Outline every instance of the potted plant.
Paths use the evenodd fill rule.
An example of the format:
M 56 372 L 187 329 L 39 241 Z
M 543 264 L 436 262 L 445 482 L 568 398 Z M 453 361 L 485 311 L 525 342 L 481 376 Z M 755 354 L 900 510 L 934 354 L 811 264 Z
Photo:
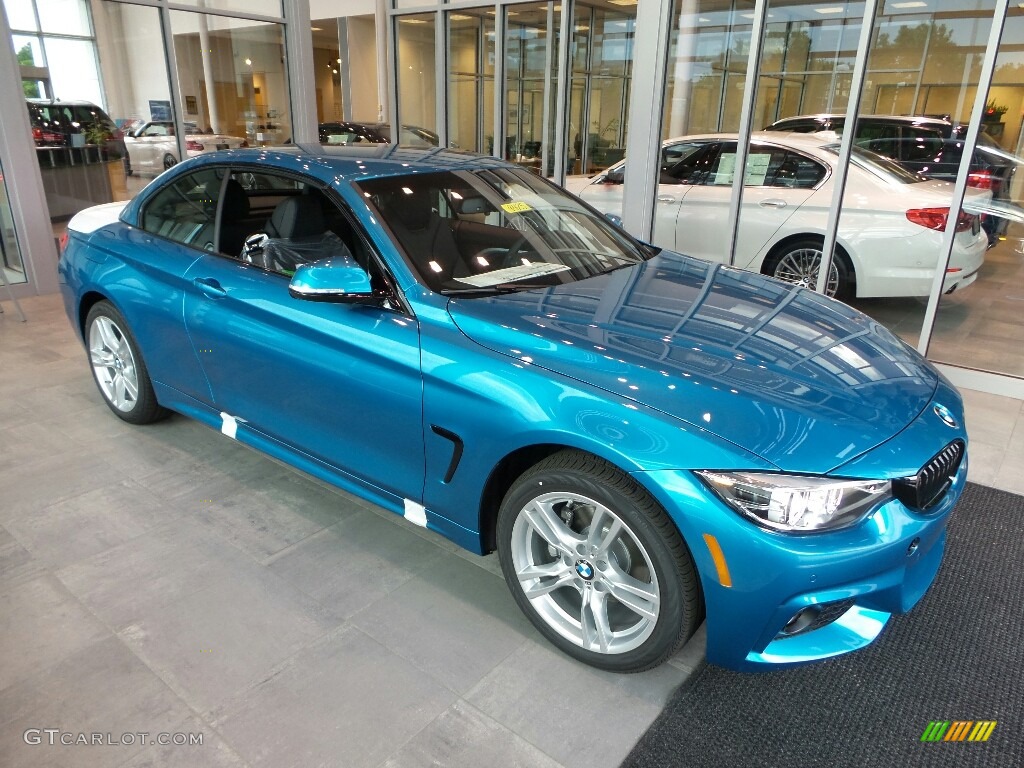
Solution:
M 997 104 L 994 99 L 990 99 L 986 104 L 986 108 L 983 114 L 982 121 L 988 123 L 998 123 L 1002 122 L 1003 115 L 1008 111 L 1008 106 L 1001 104 Z

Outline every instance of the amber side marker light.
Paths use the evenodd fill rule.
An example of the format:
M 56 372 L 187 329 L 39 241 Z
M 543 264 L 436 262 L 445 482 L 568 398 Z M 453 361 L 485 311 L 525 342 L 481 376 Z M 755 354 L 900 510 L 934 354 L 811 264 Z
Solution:
M 703 537 L 708 548 L 715 565 L 719 581 L 723 587 L 731 588 L 732 584 L 730 573 L 723 552 L 717 539 L 711 534 L 705 533 Z

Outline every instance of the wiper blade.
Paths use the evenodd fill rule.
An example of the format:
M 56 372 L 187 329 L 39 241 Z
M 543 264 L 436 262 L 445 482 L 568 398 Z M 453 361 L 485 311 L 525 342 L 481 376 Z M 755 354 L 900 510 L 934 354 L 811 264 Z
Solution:
M 520 283 L 508 282 L 510 283 L 501 283 L 489 286 L 482 286 L 469 288 L 443 289 L 439 291 L 442 295 L 449 296 L 488 295 L 494 295 L 512 293 L 521 291 L 547 288 L 554 287 L 551 285 L 547 285 Z

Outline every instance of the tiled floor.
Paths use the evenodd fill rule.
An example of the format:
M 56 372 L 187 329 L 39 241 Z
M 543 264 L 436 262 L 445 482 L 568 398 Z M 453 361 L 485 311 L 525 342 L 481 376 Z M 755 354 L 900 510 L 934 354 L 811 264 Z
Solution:
M 145 428 L 129 428 L 103 406 L 56 295 L 25 300 L 29 323 L 21 324 L 12 313 L 0 315 L 0 766 L 156 766 L 520 766 L 536 768 L 616 766 L 703 654 L 702 634 L 661 669 L 633 677 L 605 674 L 572 662 L 549 647 L 519 613 L 500 578 L 494 557 L 477 558 L 422 529 L 273 462 L 182 416 Z M 1024 402 L 965 391 L 972 442 L 971 480 L 1024 493 Z M 118 744 L 68 746 L 25 743 L 26 729 L 59 729 L 66 734 L 112 734 L 203 734 L 203 746 Z
M 353 766 L 519 766 L 537 768 L 616 766 L 704 653 L 701 634 L 663 668 L 637 676 L 608 675 L 575 663 L 550 648 L 518 611 L 498 573 L 496 560 L 463 553 L 442 538 L 269 460 L 182 416 L 145 428 L 131 428 L 109 414 L 95 390 L 81 346 L 72 334 L 57 296 L 24 300 L 29 322 L 22 325 L 11 311 L 0 315 L 0 766 Z M 69 746 L 25 743 L 26 729 L 60 729 L 68 740 L 93 732 L 136 743 Z M 203 734 L 203 746 L 140 746 L 138 733 Z

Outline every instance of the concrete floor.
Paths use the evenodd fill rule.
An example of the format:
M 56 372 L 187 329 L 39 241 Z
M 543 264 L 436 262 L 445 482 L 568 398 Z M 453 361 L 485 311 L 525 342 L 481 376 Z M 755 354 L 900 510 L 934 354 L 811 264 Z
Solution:
M 95 389 L 84 354 L 55 295 L 24 300 L 29 323 L 19 323 L 7 303 L 0 319 L 0 766 L 353 766 L 520 766 L 537 768 L 617 766 L 703 655 L 702 634 L 662 668 L 636 676 L 603 674 L 555 652 L 520 614 L 498 573 L 496 558 L 466 554 L 434 534 L 284 467 L 179 415 L 147 428 L 131 428 L 110 414 Z M 26 729 L 60 729 L 66 741 L 97 732 L 121 744 L 78 745 L 26 743 Z M 203 745 L 139 745 L 138 733 L 203 734 Z
M 0 758 L 1 766 L 409 766 L 616 767 L 704 653 L 702 632 L 668 665 L 638 676 L 620 676 L 594 671 L 555 652 L 519 613 L 498 573 L 496 560 L 466 554 L 432 533 L 279 465 L 182 416 L 140 429 L 119 422 L 103 404 L 56 295 L 23 301 L 30 322 L 21 324 L 10 310 L 0 316 Z M 1024 402 L 965 391 L 972 442 L 971 480 L 1024 493 Z M 71 745 L 25 744 L 26 729 L 60 729 L 66 741 L 96 732 L 120 743 L 131 733 L 203 734 L 202 746 L 121 744 Z

